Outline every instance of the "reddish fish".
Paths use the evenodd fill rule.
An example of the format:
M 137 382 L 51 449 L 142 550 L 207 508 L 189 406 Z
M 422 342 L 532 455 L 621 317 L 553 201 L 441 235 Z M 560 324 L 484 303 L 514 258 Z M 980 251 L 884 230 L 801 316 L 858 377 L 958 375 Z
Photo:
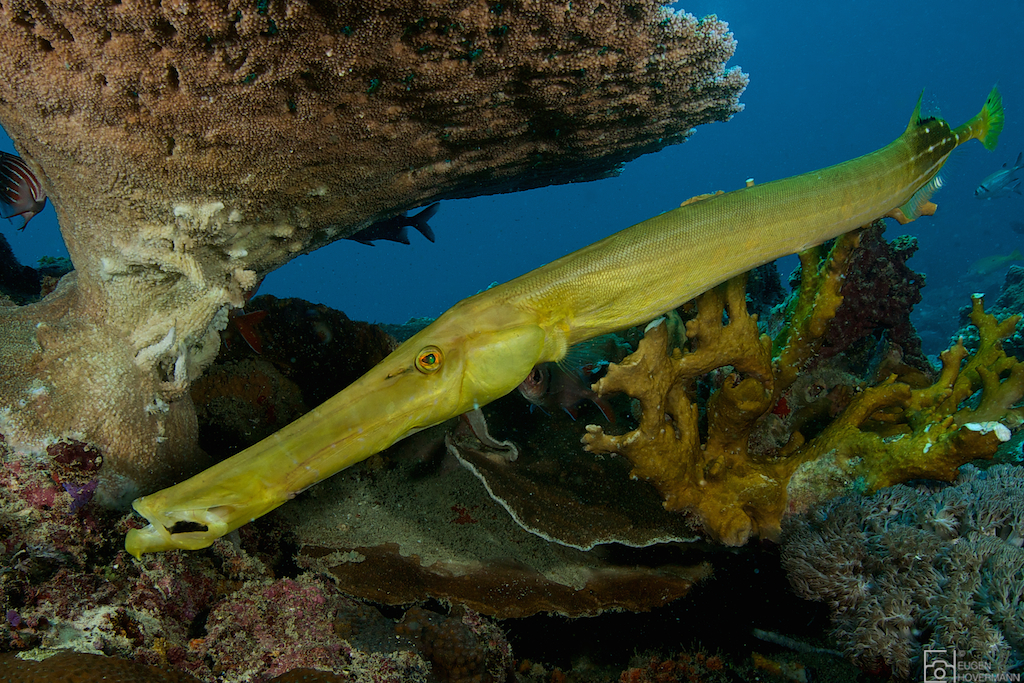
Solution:
M 0 213 L 3 218 L 10 218 L 20 215 L 24 217 L 25 222 L 19 229 L 23 230 L 31 219 L 44 209 L 46 201 L 46 194 L 39 180 L 24 160 L 15 155 L 0 151 L 0 201 L 7 210 Z
M 540 407 L 550 414 L 562 409 L 575 420 L 578 413 L 576 408 L 581 402 L 592 401 L 610 422 L 614 424 L 614 414 L 610 404 L 591 390 L 591 386 L 597 379 L 610 362 L 619 362 L 631 349 L 614 335 L 603 335 L 577 345 L 570 349 L 566 357 L 560 363 L 550 362 L 537 365 L 518 387 L 519 392 L 532 404 Z
M 614 414 L 609 403 L 590 389 L 587 380 L 561 368 L 557 363 L 551 362 L 535 366 L 529 375 L 518 387 L 519 392 L 532 404 L 540 407 L 550 414 L 563 409 L 574 421 L 578 416 L 577 405 L 588 400 L 594 403 L 610 423 L 614 423 Z

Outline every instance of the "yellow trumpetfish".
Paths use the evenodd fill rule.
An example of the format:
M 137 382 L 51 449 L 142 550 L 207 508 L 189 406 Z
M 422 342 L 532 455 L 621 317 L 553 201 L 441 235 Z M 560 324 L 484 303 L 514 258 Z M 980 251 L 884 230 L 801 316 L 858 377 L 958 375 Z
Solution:
M 561 360 L 572 344 L 646 321 L 751 268 L 820 243 L 886 215 L 905 223 L 935 207 L 927 200 L 940 183 L 936 175 L 954 148 L 970 139 L 979 139 L 988 150 L 994 147 L 1003 124 L 1001 96 L 994 87 L 980 113 L 956 130 L 939 118 L 921 118 L 919 100 L 905 132 L 892 143 L 873 153 L 824 169 L 697 200 L 626 229 L 509 282 L 459 302 L 346 389 L 274 435 L 182 483 L 136 500 L 133 506 L 151 525 L 128 533 L 125 546 L 132 555 L 175 548 L 196 549 L 207 547 L 217 538 L 274 509 L 304 489 L 418 431 L 485 404 L 515 389 L 538 363 Z

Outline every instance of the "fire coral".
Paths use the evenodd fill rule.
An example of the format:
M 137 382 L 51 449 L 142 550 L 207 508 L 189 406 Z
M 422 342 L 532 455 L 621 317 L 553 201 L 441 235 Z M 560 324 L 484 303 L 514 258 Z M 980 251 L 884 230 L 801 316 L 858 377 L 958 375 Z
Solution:
M 778 539 L 782 517 L 848 491 L 868 493 L 915 478 L 954 480 L 959 466 L 977 458 L 990 457 L 1021 421 L 1020 399 L 1024 396 L 1024 364 L 1002 352 L 1000 341 L 1014 333 L 1019 315 L 1000 322 L 984 311 L 982 298 L 974 297 L 971 318 L 980 335 L 979 349 L 970 357 L 961 342 L 942 354 L 942 369 L 932 383 L 917 387 L 892 375 L 873 387 L 847 372 L 817 364 L 817 355 L 830 321 L 842 303 L 843 279 L 859 236 L 852 232 L 837 239 L 826 258 L 818 248 L 801 253 L 802 281 L 789 306 L 785 325 L 774 340 L 759 333 L 755 318 L 747 314 L 743 275 L 698 298 L 696 316 L 685 325 L 685 340 L 672 340 L 668 323 L 650 325 L 636 352 L 617 364 L 593 388 L 601 395 L 622 391 L 639 400 L 639 427 L 625 435 L 611 435 L 592 424 L 582 442 L 594 453 L 618 452 L 631 460 L 634 477 L 648 480 L 662 493 L 666 508 L 687 513 L 706 534 L 725 545 L 742 545 L 753 537 Z M 698 380 L 714 386 L 703 416 L 694 392 Z

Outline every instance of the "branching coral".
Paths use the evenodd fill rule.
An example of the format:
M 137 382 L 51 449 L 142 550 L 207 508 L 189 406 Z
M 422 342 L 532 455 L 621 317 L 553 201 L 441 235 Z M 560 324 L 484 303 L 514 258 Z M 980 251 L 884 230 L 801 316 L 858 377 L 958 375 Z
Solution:
M 739 545 L 781 516 L 786 504 L 784 490 L 778 483 L 785 473 L 774 463 L 754 461 L 746 448 L 752 428 L 772 404 L 774 377 L 771 366 L 770 339 L 759 335 L 755 320 L 746 314 L 744 278 L 740 277 L 699 297 L 697 317 L 687 325 L 687 334 L 693 341 L 692 350 L 684 355 L 677 349 L 669 353 L 668 324 L 657 324 L 648 330 L 635 353 L 609 368 L 608 374 L 593 386 L 600 395 L 624 390 L 639 399 L 641 407 L 640 428 L 623 436 L 608 436 L 600 426 L 591 425 L 583 441 L 592 452 L 622 452 L 634 463 L 633 476 L 650 480 L 662 491 L 667 508 L 691 511 L 703 520 L 708 531 L 727 544 Z M 708 404 L 707 444 L 701 444 L 698 406 L 688 394 L 690 380 L 729 364 L 735 369 Z M 723 307 L 729 318 L 728 325 L 722 322 Z
M 747 77 L 723 66 L 735 46 L 724 24 L 712 18 L 700 21 L 650 2 L 498 3 L 470 0 L 435 3 L 383 0 L 375 4 L 292 0 L 116 3 L 14 0 L 0 10 L 0 121 L 53 200 L 76 272 L 46 303 L 1 311 L 0 427 L 12 445 L 35 450 L 65 433 L 95 444 L 105 453 L 104 497 L 132 496 L 134 484 L 152 488 L 194 466 L 195 422 L 186 395 L 189 382 L 211 361 L 230 306 L 239 306 L 262 275 L 296 256 L 404 210 L 434 200 L 604 177 L 628 160 L 684 139 L 695 125 L 730 117 Z
M 1018 599 L 1024 587 L 1024 518 L 1024 477 L 1019 467 L 997 466 L 983 472 L 967 467 L 955 486 L 931 490 L 896 486 L 869 497 L 845 497 L 809 514 L 787 522 L 783 539 L 783 562 L 795 591 L 808 599 L 827 602 L 832 609 L 836 640 L 859 665 L 871 671 L 890 670 L 902 679 L 919 680 L 923 649 L 958 651 L 960 660 L 994 673 L 1007 671 L 1024 660 L 1024 617 Z
M 803 278 L 783 330 L 775 338 L 775 359 L 771 358 L 772 340 L 758 332 L 754 319 L 747 315 L 742 278 L 698 298 L 698 315 L 687 324 L 688 348 L 672 351 L 666 325 L 651 326 L 635 353 L 609 369 L 607 376 L 593 386 L 600 395 L 623 391 L 639 399 L 641 412 L 639 428 L 622 436 L 608 436 L 600 426 L 590 426 L 584 442 L 588 451 L 623 453 L 633 465 L 633 476 L 649 480 L 662 493 L 667 508 L 690 513 L 709 536 L 729 545 L 741 545 L 753 536 L 777 538 L 783 515 L 851 490 L 868 492 L 915 478 L 954 479 L 958 466 L 976 458 L 991 456 L 1022 418 L 1017 404 L 1024 395 L 1024 365 L 1002 352 L 999 341 L 1014 332 L 1016 317 L 1000 322 L 985 313 L 981 299 L 976 297 L 972 317 L 981 338 L 979 350 L 964 363 L 967 353 L 960 343 L 943 354 L 943 368 L 934 384 L 918 389 L 891 376 L 874 387 L 834 368 L 815 366 L 830 321 L 843 303 L 842 283 L 857 237 L 843 236 L 820 263 L 818 250 L 802 254 Z M 708 403 L 705 426 L 692 393 L 695 381 L 722 367 Z

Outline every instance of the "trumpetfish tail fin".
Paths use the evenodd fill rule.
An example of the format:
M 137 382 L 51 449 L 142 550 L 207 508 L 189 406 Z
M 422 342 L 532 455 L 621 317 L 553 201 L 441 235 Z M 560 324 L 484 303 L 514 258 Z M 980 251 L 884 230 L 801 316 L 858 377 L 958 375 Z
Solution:
M 996 145 L 1004 124 L 1005 119 L 1001 95 L 997 86 L 991 90 L 981 111 L 971 119 L 953 131 L 957 137 L 958 145 L 972 138 L 980 140 L 986 150 L 993 150 Z
M 978 139 L 986 149 L 991 150 L 995 147 L 1004 124 L 1004 113 L 1001 94 L 996 86 L 992 88 L 980 112 L 968 121 L 952 131 L 957 147 L 971 139 Z M 923 215 L 932 215 L 937 207 L 931 201 L 931 196 L 944 184 L 941 177 L 937 172 L 928 182 L 921 186 L 909 200 L 901 206 L 892 210 L 886 215 L 895 219 L 902 224 L 908 223 Z M 935 122 L 935 117 L 922 117 L 921 111 L 923 91 L 916 104 L 904 135 L 914 134 L 916 129 L 923 127 L 923 132 L 928 134 L 930 123 Z M 945 139 L 944 144 L 952 141 Z M 938 121 L 941 125 L 945 126 L 944 122 Z

